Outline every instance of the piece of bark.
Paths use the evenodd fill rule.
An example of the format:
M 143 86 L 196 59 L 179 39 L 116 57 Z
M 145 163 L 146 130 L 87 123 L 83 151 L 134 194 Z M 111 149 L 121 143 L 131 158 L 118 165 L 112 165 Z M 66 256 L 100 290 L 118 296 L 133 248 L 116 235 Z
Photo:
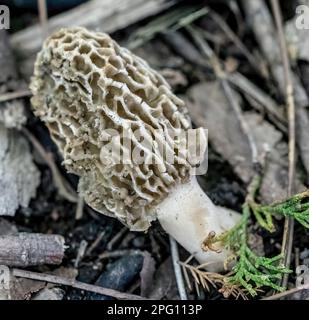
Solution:
M 264 0 L 244 0 L 242 1 L 247 19 L 251 25 L 256 38 L 264 55 L 268 62 L 271 71 L 281 93 L 284 97 L 286 94 L 285 73 L 281 57 L 280 47 L 276 30 L 269 10 Z M 292 73 L 292 77 L 294 90 L 294 96 L 296 108 L 296 129 L 297 141 L 302 161 L 309 178 L 309 147 L 308 143 L 309 139 L 309 113 L 308 111 L 309 101 L 306 91 L 302 85 L 300 80 L 296 73 Z
M 219 81 L 200 83 L 191 87 L 188 93 L 189 99 L 188 104 L 189 112 L 193 121 L 197 126 L 201 126 L 208 129 L 208 134 L 209 140 L 213 147 L 223 158 L 229 162 L 240 179 L 247 184 L 251 179 L 255 172 L 252 164 L 250 148 L 247 138 L 242 131 L 237 118 L 225 96 Z M 256 143 L 259 155 L 264 152 L 265 144 L 270 149 L 260 191 L 261 198 L 264 203 L 270 203 L 281 200 L 286 198 L 287 178 L 287 144 L 283 141 L 282 133 L 274 128 L 271 124 L 265 121 L 258 113 L 251 112 L 244 112 L 245 120 L 251 130 Z M 299 191 L 306 189 L 298 179 L 296 182 L 296 190 Z M 234 92 L 235 96 L 241 98 Z
M 143 19 L 148 16 L 153 15 L 167 8 L 173 4 L 176 0 L 133 0 L 129 1 L 125 0 L 92 0 L 63 13 L 53 17 L 48 20 L 48 30 L 50 33 L 63 27 L 83 26 L 93 30 L 108 32 L 110 33 L 126 27 L 131 24 Z M 39 50 L 42 44 L 42 33 L 40 24 L 36 24 L 13 34 L 11 38 L 11 42 L 14 49 L 18 51 L 21 61 L 20 69 L 23 75 L 27 78 L 32 74 L 35 55 Z
M 9 300 L 29 300 L 33 294 L 37 293 L 38 291 L 43 289 L 46 285 L 46 283 L 24 278 L 17 278 L 11 275 L 10 290 Z
M 21 233 L 14 235 L 0 236 L 0 265 L 15 266 L 23 267 L 47 264 L 61 264 L 64 254 L 64 238 L 59 235 L 50 235 L 30 233 Z
M 19 206 L 26 207 L 29 205 L 30 199 L 36 195 L 36 189 L 40 182 L 40 173 L 33 161 L 28 143 L 24 137 L 15 128 L 19 129 L 26 120 L 24 112 L 24 107 L 20 101 L 14 100 L 8 102 L 0 103 L 0 216 L 3 215 L 13 216 Z M 18 89 L 19 84 L 13 56 L 9 46 L 7 34 L 4 30 L 0 30 L 0 93 Z

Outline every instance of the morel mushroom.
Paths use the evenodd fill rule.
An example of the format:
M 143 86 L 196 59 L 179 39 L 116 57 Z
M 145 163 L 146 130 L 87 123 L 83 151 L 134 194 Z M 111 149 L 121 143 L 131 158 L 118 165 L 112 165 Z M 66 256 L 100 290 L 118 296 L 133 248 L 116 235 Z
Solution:
M 174 95 L 166 81 L 143 60 L 126 49 L 121 47 L 106 34 L 91 32 L 83 28 L 67 28 L 56 32 L 46 40 L 36 60 L 34 74 L 30 85 L 33 95 L 31 99 L 35 114 L 45 122 L 53 139 L 58 146 L 63 156 L 66 169 L 80 177 L 78 189 L 89 206 L 106 215 L 107 210 L 134 231 L 144 231 L 148 229 L 152 221 L 158 218 L 163 228 L 202 263 L 209 262 L 209 270 L 221 270 L 228 253 L 222 246 L 210 251 L 204 241 L 215 234 L 219 235 L 233 227 L 239 219 L 239 214 L 214 205 L 204 192 L 200 188 L 192 171 L 197 165 L 196 159 L 190 161 L 181 155 L 190 153 L 189 147 L 176 137 L 179 131 L 188 132 L 192 129 L 184 102 Z M 108 138 L 116 137 L 115 132 L 122 131 L 130 132 L 130 141 L 139 154 L 143 153 L 144 161 L 140 163 L 123 161 L 115 161 L 106 144 L 120 150 L 120 154 L 130 153 L 124 138 L 112 139 L 112 144 Z M 203 129 L 194 129 L 199 147 L 205 148 L 206 140 Z M 166 161 L 163 148 L 171 150 L 176 161 Z M 151 141 L 152 145 L 146 144 L 140 140 Z

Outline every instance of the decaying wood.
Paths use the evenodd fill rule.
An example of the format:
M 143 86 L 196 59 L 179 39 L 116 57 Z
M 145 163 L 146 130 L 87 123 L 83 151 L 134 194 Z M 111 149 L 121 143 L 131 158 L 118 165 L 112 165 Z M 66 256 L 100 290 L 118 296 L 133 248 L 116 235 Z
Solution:
M 68 11 L 50 18 L 48 22 L 48 31 L 52 32 L 62 27 L 83 26 L 91 29 L 110 33 L 123 28 L 146 17 L 157 13 L 171 6 L 176 1 L 172 0 L 133 0 L 129 1 L 125 0 L 92 0 Z M 11 37 L 11 42 L 14 49 L 17 50 L 22 60 L 20 69 L 23 75 L 27 78 L 32 74 L 35 55 L 40 49 L 42 42 L 42 31 L 41 26 L 37 24 L 16 33 Z
M 64 254 L 64 238 L 59 235 L 50 235 L 30 233 L 19 233 L 16 235 L 8 235 L 0 236 L 0 265 L 13 266 L 19 266 L 24 267 L 36 265 L 51 264 L 61 264 Z
M 223 92 L 219 82 L 204 82 L 191 87 L 188 94 L 190 100 L 188 104 L 190 116 L 196 125 L 208 128 L 209 141 L 217 152 L 230 163 L 236 173 L 245 183 L 249 183 L 254 174 L 254 170 L 251 160 L 250 146 L 239 125 L 238 119 L 231 109 L 227 100 Z M 245 119 L 248 124 L 256 142 L 258 150 L 258 154 L 262 154 L 265 150 L 265 145 L 269 150 L 269 154 L 262 184 L 260 191 L 261 198 L 264 203 L 270 203 L 286 198 L 287 180 L 287 144 L 282 140 L 283 136 L 281 132 L 277 130 L 269 123 L 263 120 L 263 118 L 255 112 L 252 111 L 248 112 L 244 112 Z M 298 179 L 295 186 L 298 191 L 305 189 Z M 241 98 L 234 92 L 237 98 L 241 101 Z
M 277 40 L 277 34 L 271 15 L 265 2 L 260 0 L 252 0 L 250 1 L 243 1 L 244 8 L 249 22 L 251 23 L 253 31 L 267 61 L 274 78 L 283 96 L 286 94 L 285 73 L 284 67 L 281 60 L 280 46 Z M 305 89 L 304 89 L 298 76 L 294 73 L 292 76 L 294 91 L 296 110 L 296 126 L 297 140 L 301 158 L 307 173 L 309 176 L 309 149 L 308 145 L 309 137 L 309 116 L 307 108 L 309 105 L 309 100 Z
M 22 124 L 26 121 L 23 104 L 19 101 L 15 100 L 10 100 L 12 101 L 0 103 L 0 215 L 6 215 L 13 216 L 19 206 L 27 207 L 31 198 L 35 196 L 37 187 L 40 181 L 40 174 L 33 161 L 29 146 L 25 138 L 14 128 L 20 128 Z M 0 93 L 12 90 L 17 91 L 19 84 L 12 53 L 8 44 L 8 40 L 7 35 L 4 30 L 0 30 Z

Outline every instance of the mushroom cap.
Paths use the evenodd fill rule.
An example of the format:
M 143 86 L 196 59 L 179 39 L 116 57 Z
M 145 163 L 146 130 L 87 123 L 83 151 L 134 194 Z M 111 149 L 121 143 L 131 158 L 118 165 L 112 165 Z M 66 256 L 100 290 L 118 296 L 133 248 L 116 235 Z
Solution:
M 68 171 L 80 177 L 78 189 L 83 196 L 87 204 L 96 210 L 105 214 L 108 210 L 109 214 L 116 217 L 133 230 L 147 230 L 152 220 L 156 219 L 156 205 L 162 201 L 176 184 L 187 181 L 193 164 L 180 159 L 181 143 L 173 143 L 174 134 L 180 131 L 188 131 L 191 127 L 184 102 L 173 94 L 170 87 L 160 74 L 151 68 L 145 61 L 119 45 L 106 34 L 94 32 L 79 27 L 62 29 L 50 36 L 44 43 L 42 50 L 38 53 L 30 88 L 33 94 L 31 101 L 35 114 L 45 122 L 64 159 L 63 163 Z M 121 156 L 128 150 L 127 139 L 117 137 L 116 133 L 125 132 L 131 134 L 131 148 L 144 156 L 144 161 L 127 163 L 119 162 L 110 151 L 119 148 Z M 165 161 L 163 147 L 174 151 L 175 159 L 174 164 Z M 153 144 L 154 137 L 158 138 Z

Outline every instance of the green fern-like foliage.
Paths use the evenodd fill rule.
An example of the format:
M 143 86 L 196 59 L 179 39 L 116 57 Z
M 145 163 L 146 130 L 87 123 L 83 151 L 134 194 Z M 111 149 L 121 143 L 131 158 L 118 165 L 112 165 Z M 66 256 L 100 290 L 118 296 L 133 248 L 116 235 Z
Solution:
M 226 286 L 242 286 L 252 296 L 256 296 L 259 289 L 263 287 L 268 287 L 282 292 L 285 289 L 277 284 L 279 279 L 286 273 L 292 272 L 282 264 L 282 255 L 277 255 L 270 258 L 259 256 L 252 251 L 248 245 L 247 237 L 248 233 L 247 228 L 252 214 L 254 215 L 261 226 L 270 231 L 274 231 L 274 225 L 272 219 L 272 213 L 281 209 L 283 213 L 290 212 L 295 212 L 292 204 L 299 206 L 301 200 L 295 201 L 290 201 L 289 211 L 286 206 L 281 203 L 276 206 L 260 206 L 255 202 L 254 198 L 260 184 L 261 178 L 257 175 L 253 180 L 248 189 L 248 194 L 245 202 L 243 206 L 243 213 L 241 221 L 232 229 L 228 232 L 215 239 L 224 243 L 230 249 L 234 251 L 237 257 L 237 261 L 232 270 L 232 274 L 226 278 Z M 304 212 L 304 205 L 302 202 L 301 212 Z
M 243 297 L 248 294 L 254 297 L 263 288 L 267 287 L 279 291 L 286 289 L 278 285 L 279 281 L 283 275 L 292 272 L 282 264 L 284 255 L 280 254 L 270 258 L 258 255 L 252 251 L 248 244 L 248 227 L 251 216 L 254 216 L 261 227 L 272 233 L 275 229 L 273 219 L 274 214 L 294 218 L 305 227 L 309 229 L 309 190 L 299 194 L 297 194 L 282 202 L 269 205 L 261 205 L 256 203 L 255 197 L 261 181 L 261 177 L 258 174 L 252 181 L 248 188 L 248 193 L 244 204 L 242 217 L 239 223 L 227 232 L 214 237 L 211 243 L 222 242 L 234 254 L 231 258 L 236 258 L 237 260 L 231 272 L 223 278 L 218 278 L 217 273 L 214 279 L 222 285 L 221 292 L 229 296 L 232 292 L 234 296 L 239 296 L 239 291 Z M 204 278 L 210 279 L 210 273 L 199 271 L 204 266 L 199 266 L 198 270 Z M 191 274 L 194 267 L 190 266 Z M 196 282 L 201 284 L 201 280 Z M 199 279 L 196 275 L 194 278 Z
M 306 228 L 309 228 L 309 190 L 305 190 L 307 191 L 297 194 L 282 202 L 273 204 L 267 206 L 257 205 L 256 206 L 254 211 L 260 212 L 271 219 L 271 216 L 275 214 L 284 216 L 285 217 L 291 217 L 293 218 Z M 264 222 L 265 225 L 265 221 Z
M 243 207 L 243 215 L 239 224 L 221 239 L 235 252 L 238 259 L 232 270 L 233 272 L 226 280 L 226 284 L 242 286 L 252 296 L 257 296 L 257 290 L 262 287 L 268 287 L 280 291 L 284 290 L 284 288 L 277 285 L 277 283 L 284 273 L 289 273 L 290 271 L 281 264 L 281 254 L 271 258 L 256 255 L 250 248 L 247 243 L 247 228 L 252 210 L 249 204 L 245 203 Z

